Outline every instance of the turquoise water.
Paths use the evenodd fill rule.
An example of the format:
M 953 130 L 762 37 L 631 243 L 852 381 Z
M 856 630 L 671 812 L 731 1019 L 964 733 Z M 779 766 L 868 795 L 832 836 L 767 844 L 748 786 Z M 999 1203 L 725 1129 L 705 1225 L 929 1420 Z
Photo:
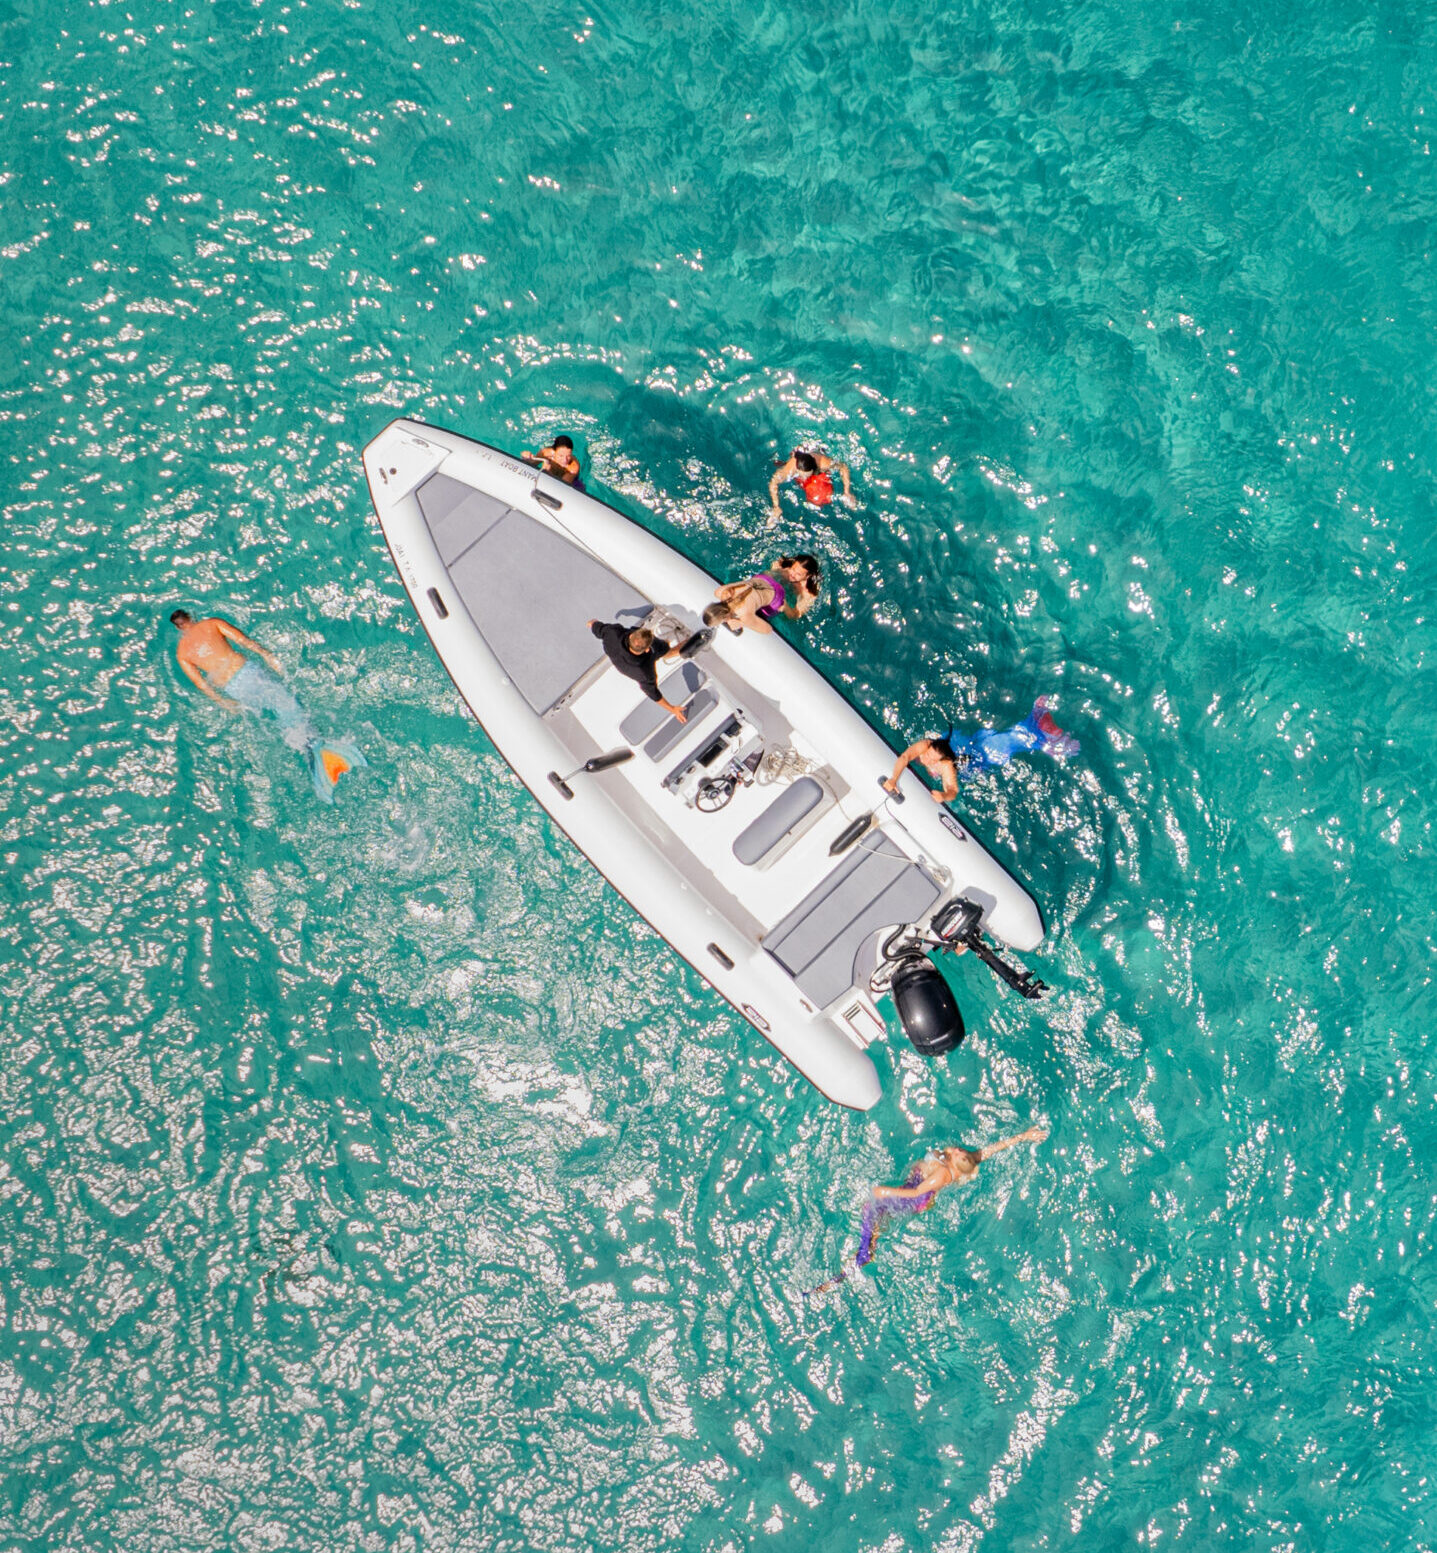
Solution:
M 11 5 L 0 10 L 0 278 L 5 567 L 0 575 L 0 847 L 4 861 L 0 1193 L 0 1550 L 979 1549 L 1423 1549 L 1437 1545 L 1433 1447 L 1432 737 L 1428 716 L 1437 605 L 1432 489 L 1437 15 L 1416 6 L 961 6 L 917 20 L 889 7 L 466 7 L 435 15 L 411 4 Z M 471 724 L 412 618 L 369 513 L 357 450 L 401 412 L 516 448 L 570 428 L 597 490 L 719 573 L 802 543 L 827 557 L 833 586 L 799 641 L 897 745 L 945 720 L 1005 724 L 1045 691 L 1085 746 L 1078 766 L 1028 762 L 964 792 L 968 820 L 1035 890 L 1051 928 L 1037 1008 L 959 965 L 970 1042 L 931 1067 L 896 1043 L 879 1054 L 887 1098 L 867 1117 L 836 1111 L 779 1063 L 584 865 Z M 356 735 L 372 763 L 322 809 L 291 751 L 191 694 L 172 667 L 174 606 L 223 610 L 273 647 L 319 724 Z M 885 1242 L 871 1279 L 809 1311 L 794 1296 L 849 1255 L 864 1194 L 938 1142 L 987 1142 L 1038 1120 L 1053 1131 Z M 811 436 L 851 463 L 861 506 L 763 515 L 772 459 Z

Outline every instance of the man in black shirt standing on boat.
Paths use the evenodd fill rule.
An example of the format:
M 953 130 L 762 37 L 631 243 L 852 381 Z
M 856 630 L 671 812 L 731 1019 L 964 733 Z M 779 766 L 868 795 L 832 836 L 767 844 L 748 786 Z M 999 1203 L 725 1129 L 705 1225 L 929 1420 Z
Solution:
M 599 639 L 607 656 L 620 673 L 638 683 L 648 698 L 662 707 L 682 724 L 687 719 L 682 708 L 671 703 L 660 692 L 657 681 L 657 666 L 659 662 L 673 660 L 679 656 L 679 649 L 664 640 L 656 638 L 648 628 L 629 629 L 620 624 L 591 620 L 587 623 L 593 635 Z

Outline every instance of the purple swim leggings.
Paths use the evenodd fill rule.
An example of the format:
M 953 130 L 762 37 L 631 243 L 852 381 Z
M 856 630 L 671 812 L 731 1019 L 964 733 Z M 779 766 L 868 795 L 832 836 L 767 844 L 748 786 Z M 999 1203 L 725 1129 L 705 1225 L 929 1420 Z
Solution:
M 860 1245 L 854 1262 L 854 1267 L 862 1267 L 872 1259 L 877 1235 L 884 1220 L 912 1215 L 923 1210 L 933 1201 L 935 1194 L 930 1192 L 916 1198 L 898 1199 L 871 1199 L 864 1209 L 861 1221 Z M 915 1185 L 922 1172 L 916 1171 L 910 1174 L 905 1186 Z

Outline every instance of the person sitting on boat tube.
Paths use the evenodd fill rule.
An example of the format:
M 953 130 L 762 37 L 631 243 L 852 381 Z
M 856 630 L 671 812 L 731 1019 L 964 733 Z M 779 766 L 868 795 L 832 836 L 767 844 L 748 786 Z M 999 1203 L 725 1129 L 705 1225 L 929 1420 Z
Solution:
M 770 511 L 770 525 L 778 522 L 782 515 L 779 500 L 779 488 L 782 483 L 791 479 L 800 484 L 808 501 L 819 507 L 831 504 L 834 495 L 832 471 L 836 469 L 841 479 L 843 499 L 850 507 L 856 505 L 851 490 L 850 471 L 846 463 L 834 460 L 823 453 L 794 449 L 787 460 L 776 469 L 769 482 Z
M 586 491 L 581 475 L 581 466 L 574 454 L 574 446 L 571 438 L 566 435 L 560 435 L 554 439 L 552 444 L 540 450 L 537 455 L 527 451 L 520 453 L 521 459 L 582 492 Z
M 658 638 L 646 627 L 633 629 L 618 623 L 606 623 L 591 619 L 588 624 L 592 634 L 600 640 L 605 653 L 620 673 L 639 684 L 648 698 L 662 707 L 680 723 L 686 722 L 686 712 L 663 697 L 657 682 L 657 664 L 662 661 L 670 661 L 679 657 L 679 649 L 666 641 Z
M 790 619 L 800 619 L 817 602 L 821 563 L 809 553 L 793 556 L 783 555 L 765 572 L 736 583 L 721 586 L 714 593 L 720 604 L 711 606 L 704 616 L 704 625 L 714 625 L 721 621 L 735 632 L 748 625 L 762 634 L 772 630 L 771 621 L 782 615 Z M 787 587 L 794 588 L 795 603 L 787 603 Z M 727 606 L 727 614 L 721 612 L 720 605 Z
M 1059 758 L 1078 753 L 1079 743 L 1058 726 L 1047 709 L 1047 698 L 1039 697 L 1028 717 L 1007 730 L 981 730 L 972 735 L 961 735 L 951 726 L 945 736 L 921 739 L 906 749 L 896 760 L 891 777 L 882 784 L 894 794 L 903 769 L 916 761 L 927 773 L 941 783 L 941 790 L 929 792 L 934 802 L 942 804 L 952 801 L 957 795 L 959 780 L 972 780 L 984 772 L 1006 766 L 1017 752 L 1035 751 Z

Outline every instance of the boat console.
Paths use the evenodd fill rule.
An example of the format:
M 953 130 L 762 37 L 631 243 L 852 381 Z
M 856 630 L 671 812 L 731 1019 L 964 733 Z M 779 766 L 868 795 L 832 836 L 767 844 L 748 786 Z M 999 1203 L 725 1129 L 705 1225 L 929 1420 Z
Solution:
M 702 812 L 715 812 L 727 805 L 740 784 L 750 784 L 763 754 L 764 740 L 762 732 L 741 708 L 734 708 L 720 725 L 680 762 L 664 779 L 663 786 Z

